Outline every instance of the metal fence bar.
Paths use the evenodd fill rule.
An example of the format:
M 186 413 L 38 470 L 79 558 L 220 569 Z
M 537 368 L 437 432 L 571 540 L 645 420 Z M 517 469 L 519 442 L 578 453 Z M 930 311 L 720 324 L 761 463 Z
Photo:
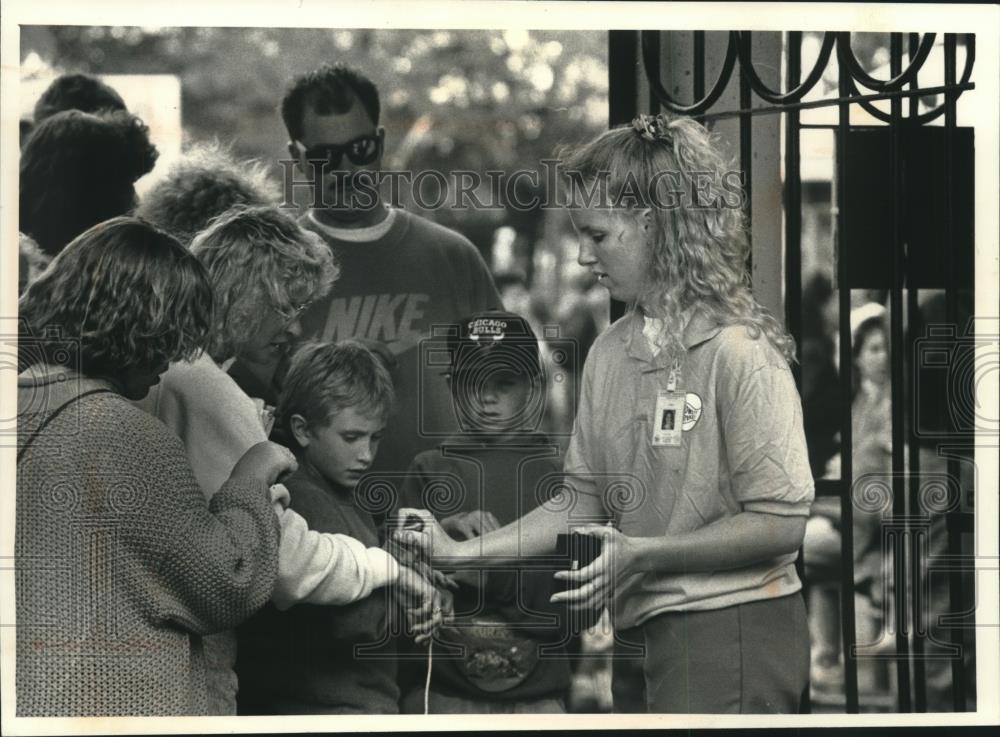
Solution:
M 619 31 L 611 30 L 609 34 L 608 47 L 608 69 L 609 127 L 614 127 L 631 121 L 637 114 L 638 79 L 637 70 L 639 33 L 631 30 Z M 610 320 L 613 322 L 625 314 L 626 305 L 618 300 L 610 300 Z
M 845 680 L 845 709 L 847 713 L 858 713 L 859 705 L 857 662 L 853 652 L 856 646 L 854 584 L 854 549 L 852 493 L 853 465 L 852 410 L 851 333 L 849 321 L 850 305 L 850 293 L 848 276 L 847 249 L 844 243 L 848 214 L 844 204 L 846 199 L 847 149 L 850 126 L 850 101 L 845 99 L 840 102 L 836 152 L 836 204 L 837 288 L 839 307 L 839 352 L 841 403 L 841 476 L 844 481 L 841 499 L 841 617 Z M 847 69 L 840 65 L 838 72 L 841 95 L 846 96 L 849 90 L 850 77 Z
M 911 32 L 908 36 L 908 60 L 912 63 L 917 54 L 920 40 L 919 34 Z M 917 116 L 919 112 L 919 98 L 915 96 L 909 97 L 910 107 L 909 115 L 913 117 Z M 910 89 L 913 90 L 919 89 L 918 72 L 914 76 L 910 83 Z
M 955 258 L 955 249 L 951 247 L 954 239 L 954 206 L 953 197 L 955 129 L 957 125 L 957 97 L 952 93 L 945 93 L 944 178 L 946 183 L 945 212 L 945 223 L 948 242 L 946 306 L 948 323 L 958 327 L 957 284 Z M 956 712 L 966 711 L 966 689 L 964 659 L 964 632 L 960 626 L 953 626 L 950 631 L 952 643 L 958 647 L 959 655 L 952 660 L 952 685 L 953 707 Z M 958 508 L 947 513 L 948 554 L 959 557 L 962 552 L 960 528 L 958 522 L 961 504 Z M 960 612 L 964 598 L 962 571 L 954 571 L 949 574 L 949 605 L 952 612 Z M 945 83 L 954 82 L 956 74 L 956 35 L 945 33 Z M 951 453 L 947 461 L 948 476 L 953 479 L 959 478 L 958 459 Z M 949 427 L 954 431 L 960 430 L 956 424 Z
M 802 196 L 801 177 L 799 115 L 793 110 L 787 114 L 785 120 L 785 132 L 784 230 L 785 260 L 785 318 L 786 328 L 793 337 L 801 359 L 802 331 L 801 219 Z M 801 32 L 789 32 L 787 39 L 787 62 L 786 66 L 787 86 L 790 90 L 799 84 L 801 73 Z M 799 708 L 800 713 L 811 713 L 811 684 L 807 683 Z M 796 570 L 800 580 L 805 581 L 804 548 L 800 548 L 796 563 Z M 792 363 L 792 373 L 801 394 L 802 380 L 802 367 L 800 361 Z
M 693 75 L 694 99 L 699 100 L 703 98 L 705 94 L 705 43 L 706 39 L 705 35 L 705 31 L 695 31 L 693 38 L 694 54 Z
M 752 194 L 752 117 L 746 113 L 740 113 L 740 154 L 741 168 L 745 175 L 744 188 L 746 200 L 746 226 L 748 242 L 751 247 L 748 254 L 747 267 L 752 282 L 753 267 L 752 258 L 752 219 L 753 215 Z M 741 110 L 748 110 L 752 103 L 750 82 L 745 74 L 739 74 L 739 97 Z M 748 49 L 751 44 L 751 32 L 743 32 Z
M 654 57 L 659 70 L 662 59 L 662 52 L 661 37 L 659 33 L 650 35 L 650 49 L 649 53 Z M 658 97 L 650 85 L 648 92 L 648 108 L 651 114 L 656 114 L 660 111 L 661 105 Z
M 620 31 L 613 30 L 609 32 L 608 51 L 608 71 L 609 127 L 613 127 L 630 121 L 636 114 L 638 87 L 636 64 L 638 52 L 638 33 L 630 30 Z
M 914 698 L 914 711 L 924 714 L 927 710 L 927 677 L 924 657 L 926 632 L 922 619 L 926 613 L 919 610 L 917 594 L 923 587 L 923 566 L 919 560 L 913 560 L 910 567 L 909 587 L 914 594 L 912 609 L 914 627 L 912 645 Z M 907 437 L 909 453 L 907 475 L 909 484 L 908 495 L 908 515 L 919 514 L 919 499 L 920 450 L 913 420 L 910 416 Z M 918 334 L 920 319 L 918 291 L 913 282 L 911 265 L 908 259 L 904 262 L 904 277 L 906 288 L 906 323 L 909 336 L 905 344 L 908 356 L 912 362 L 912 337 Z M 908 45 L 907 52 L 910 63 L 916 57 L 920 39 L 919 34 L 911 33 L 907 37 Z M 909 99 L 909 116 L 915 121 L 919 111 L 919 98 L 912 95 Z M 914 75 L 909 88 L 914 91 L 919 88 L 918 76 Z M 910 371 L 909 397 L 917 391 Z M 906 406 L 915 406 L 911 401 Z M 918 129 L 912 123 L 912 130 Z
M 789 111 L 785 120 L 785 179 L 784 183 L 785 217 L 785 314 L 786 326 L 800 349 L 802 342 L 802 259 L 801 254 L 802 200 L 799 115 L 798 111 Z M 787 85 L 789 90 L 799 84 L 801 73 L 801 32 L 789 32 L 787 42 Z M 791 368 L 797 384 L 801 390 L 802 366 L 797 361 Z
M 892 282 L 890 292 L 891 425 L 892 515 L 902 527 L 903 541 L 910 541 L 909 521 L 903 475 L 904 371 L 902 293 L 904 263 L 902 230 L 904 187 L 902 136 L 902 98 L 893 98 L 890 104 L 891 123 L 889 127 L 891 156 L 892 204 Z M 909 602 L 906 572 L 909 544 L 897 546 L 894 552 L 892 580 L 895 616 L 897 689 L 899 712 L 904 713 L 912 711 L 909 635 Z M 890 36 L 890 74 L 895 78 L 902 73 L 902 36 L 893 32 Z
M 857 103 L 873 101 L 888 100 L 901 97 L 924 96 L 966 91 L 975 89 L 975 83 L 970 82 L 924 88 L 916 91 L 907 89 L 861 95 L 850 93 L 842 94 L 836 98 L 761 107 L 691 115 L 692 118 L 704 121 L 725 119 L 745 115 L 753 116 L 780 113 L 795 110 L 815 109 L 848 103 Z M 812 125 L 807 127 L 832 127 L 828 124 L 820 126 Z

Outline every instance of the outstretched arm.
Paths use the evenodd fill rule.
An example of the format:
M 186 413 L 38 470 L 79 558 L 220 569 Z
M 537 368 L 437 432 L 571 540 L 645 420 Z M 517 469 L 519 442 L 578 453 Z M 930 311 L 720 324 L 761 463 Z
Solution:
M 366 546 L 359 540 L 343 534 L 321 533 L 311 529 L 303 517 L 292 509 L 276 509 L 281 529 L 277 578 L 272 598 L 273 602 L 281 611 L 299 603 L 326 605 L 344 605 L 367 597 L 375 589 L 396 582 L 399 570 L 397 562 L 390 554 L 379 548 Z
M 393 534 L 400 543 L 408 547 L 417 549 L 435 566 L 454 567 L 514 564 L 521 558 L 555 552 L 557 534 L 569 531 L 571 521 L 570 512 L 593 519 L 604 514 L 602 502 L 597 495 L 577 491 L 571 487 L 517 520 L 499 529 L 481 536 L 459 542 L 450 537 L 428 510 L 400 509 L 400 520 L 419 518 L 423 530 L 396 530 Z M 564 494 L 573 494 L 573 500 L 568 502 Z

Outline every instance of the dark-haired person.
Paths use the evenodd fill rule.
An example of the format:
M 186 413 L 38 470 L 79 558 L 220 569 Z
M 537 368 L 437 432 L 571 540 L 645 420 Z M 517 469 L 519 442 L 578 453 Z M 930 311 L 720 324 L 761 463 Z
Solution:
M 95 226 L 71 242 L 21 297 L 19 346 L 16 553 L 17 660 L 16 689 L 18 716 L 184 715 L 206 713 L 205 662 L 200 635 L 236 626 L 271 597 L 277 569 L 278 528 L 267 487 L 297 465 L 288 450 L 267 442 L 255 445 L 236 463 L 219 493 L 206 503 L 179 441 L 162 423 L 132 405 L 155 385 L 168 363 L 196 353 L 211 330 L 211 285 L 203 266 L 174 239 L 137 219 L 119 218 Z
M 452 324 L 462 316 L 501 305 L 487 266 L 476 248 L 460 234 L 400 209 L 389 209 L 377 196 L 365 203 L 361 187 L 350 184 L 353 177 L 377 178 L 383 154 L 384 130 L 379 126 L 380 100 L 375 84 L 358 71 L 339 65 L 322 67 L 293 81 L 281 104 L 281 113 L 290 138 L 290 150 L 303 176 L 313 179 L 314 194 L 321 205 L 308 211 L 300 222 L 321 236 L 336 255 L 342 272 L 335 291 L 311 306 L 302 319 L 304 337 L 335 341 L 353 337 L 384 342 L 399 362 L 394 376 L 400 404 L 372 471 L 405 471 L 416 454 L 433 447 L 439 438 L 457 431 L 446 387 L 438 381 L 437 372 L 421 366 L 420 340 L 431 337 L 433 325 Z
M 74 238 L 91 226 L 113 217 L 129 214 L 136 205 L 135 182 L 154 168 L 158 153 L 148 136 L 148 128 L 136 117 L 124 112 L 92 114 L 71 109 L 51 116 L 35 127 L 21 152 L 19 186 L 19 229 L 33 238 L 47 255 L 54 256 Z
M 73 110 L 89 113 L 128 111 L 126 104 L 117 91 L 96 77 L 82 73 L 66 73 L 53 80 L 39 98 L 34 106 L 33 119 L 36 126 L 47 118 L 64 111 Z

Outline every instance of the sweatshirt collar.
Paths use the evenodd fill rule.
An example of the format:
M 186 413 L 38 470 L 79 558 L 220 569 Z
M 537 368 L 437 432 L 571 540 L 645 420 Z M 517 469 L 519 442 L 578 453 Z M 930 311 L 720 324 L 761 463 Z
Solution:
M 399 216 L 396 209 L 387 207 L 386 217 L 380 222 L 370 226 L 361 228 L 343 228 L 330 226 L 319 221 L 313 209 L 308 210 L 308 216 L 310 224 L 323 233 L 336 240 L 345 242 L 368 243 L 380 240 L 386 236 L 392 228 Z

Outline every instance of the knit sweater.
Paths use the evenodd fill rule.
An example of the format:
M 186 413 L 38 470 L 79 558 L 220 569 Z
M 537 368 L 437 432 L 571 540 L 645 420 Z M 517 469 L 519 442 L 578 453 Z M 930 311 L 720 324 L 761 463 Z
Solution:
M 164 423 L 180 437 L 204 495 L 209 499 L 227 478 L 234 465 L 251 446 L 268 438 L 261 421 L 259 404 L 244 393 L 230 376 L 205 353 L 192 361 L 172 363 L 160 381 L 138 405 Z M 275 602 L 282 610 L 300 602 L 319 604 L 346 604 L 368 596 L 373 590 L 394 581 L 399 572 L 396 561 L 379 547 L 367 547 L 351 536 L 324 534 L 310 529 L 303 517 L 291 508 L 276 506 L 281 533 L 278 577 L 274 593 Z
M 210 500 L 228 477 L 235 464 L 251 446 L 267 439 L 261 413 L 261 402 L 246 395 L 235 382 L 211 357 L 204 353 L 193 360 L 173 363 L 139 406 L 165 423 L 181 440 L 205 498 Z M 282 610 L 300 602 L 342 605 L 367 597 L 372 591 L 396 579 L 399 567 L 393 558 L 378 547 L 369 547 L 347 534 L 324 534 L 310 529 L 303 517 L 292 509 L 276 503 L 275 508 L 281 530 L 277 577 L 272 601 Z M 207 639 L 209 704 L 213 714 L 228 715 L 236 714 L 237 679 L 234 670 L 237 643 L 235 632 L 225 632 Z
M 193 715 L 206 713 L 205 672 L 201 635 L 233 628 L 269 599 L 277 571 L 278 527 L 266 487 L 261 481 L 229 480 L 208 504 L 199 488 L 180 442 L 162 424 L 115 393 L 104 392 L 77 398 L 56 415 L 24 450 L 18 464 L 16 528 L 17 714 L 23 716 Z M 18 381 L 18 433 L 22 444 L 64 403 L 102 384 L 78 375 L 62 381 L 37 371 L 23 374 Z

